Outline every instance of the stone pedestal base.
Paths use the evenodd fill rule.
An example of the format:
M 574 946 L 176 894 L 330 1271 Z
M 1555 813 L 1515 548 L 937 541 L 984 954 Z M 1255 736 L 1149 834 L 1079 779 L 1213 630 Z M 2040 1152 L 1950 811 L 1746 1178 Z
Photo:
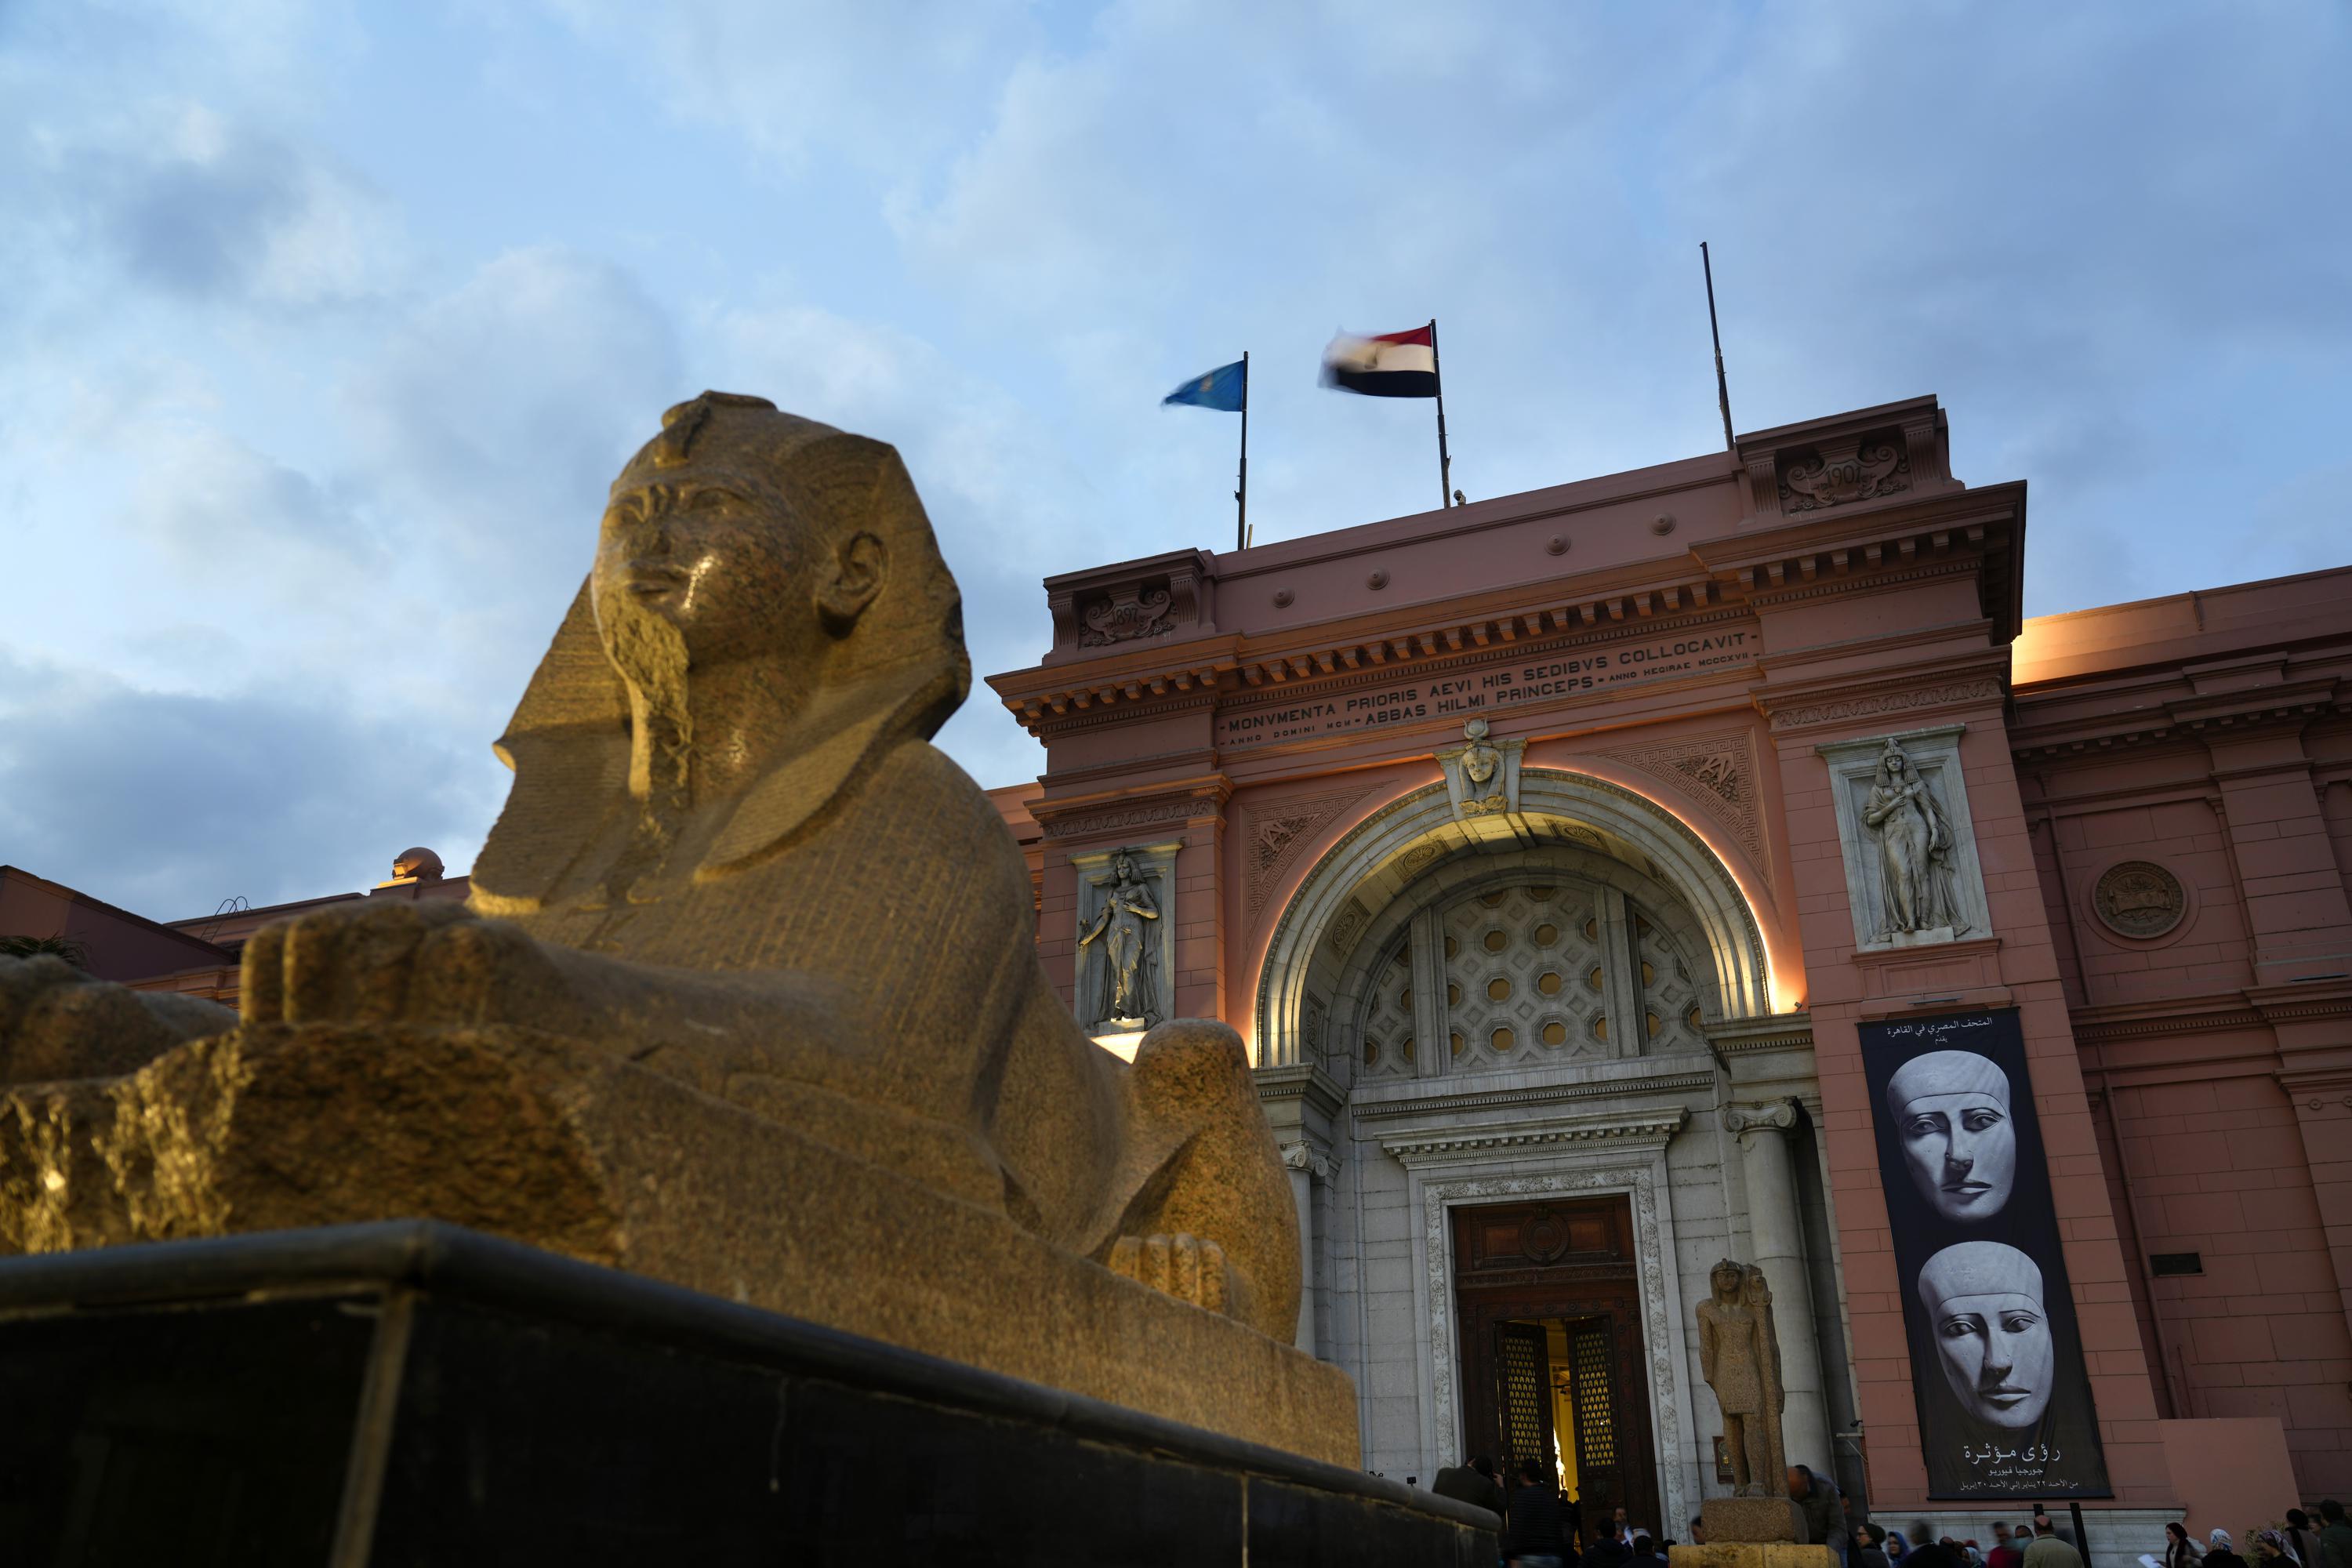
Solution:
M 980 1563 L 1148 1563 L 1169 1568 L 1343 1563 L 1352 1568 L 1461 1568 L 1496 1561 L 1494 1515 L 1429 1493 L 444 1225 L 399 1222 L 0 1259 L 0 1507 L 10 1563 L 166 1563 L 186 1568 L 299 1563 L 368 1568 L 424 1563 L 560 1563 L 571 1568 L 785 1563 L 962 1568 Z
M 1835 1568 L 1837 1559 L 1827 1546 L 1791 1542 L 1711 1542 L 1706 1545 L 1676 1545 L 1669 1551 L 1669 1568 Z
M 1789 1498 L 1766 1496 L 1707 1499 L 1702 1504 L 1702 1520 L 1710 1544 L 1746 1543 L 1808 1543 L 1810 1533 L 1801 1511 Z
M 131 1243 L 410 1218 L 439 1220 L 1333 1465 L 1358 1465 L 1357 1402 L 1347 1374 L 1239 1322 L 1116 1275 L 941 1187 L 844 1152 L 799 1126 L 749 1111 L 593 1047 L 527 1030 L 300 1024 L 252 1026 L 177 1047 L 131 1078 L 19 1087 L 0 1097 L 0 1253 L 73 1253 Z M 909 1161 L 949 1140 L 909 1121 Z

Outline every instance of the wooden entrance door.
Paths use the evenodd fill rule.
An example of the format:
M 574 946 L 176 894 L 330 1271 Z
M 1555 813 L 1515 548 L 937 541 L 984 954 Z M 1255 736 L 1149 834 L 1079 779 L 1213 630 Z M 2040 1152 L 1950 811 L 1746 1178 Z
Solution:
M 1600 1199 L 1460 1208 L 1454 1210 L 1454 1285 L 1466 1435 L 1470 1450 L 1551 1465 L 1551 1383 L 1564 1374 L 1577 1409 L 1575 1458 L 1582 1515 L 1594 1522 L 1623 1505 L 1633 1522 L 1662 1531 L 1630 1206 L 1623 1195 Z M 1565 1365 L 1553 1365 L 1547 1345 L 1549 1321 L 1563 1331 L 1568 1350 Z M 1527 1384 L 1529 1367 L 1542 1382 Z

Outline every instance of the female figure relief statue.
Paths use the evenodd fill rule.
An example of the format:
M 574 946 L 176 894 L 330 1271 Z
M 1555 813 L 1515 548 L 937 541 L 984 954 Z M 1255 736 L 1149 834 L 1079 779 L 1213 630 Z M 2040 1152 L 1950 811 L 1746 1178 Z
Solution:
M 1132 857 L 1120 853 L 1114 861 L 1115 879 L 1092 922 L 1078 941 L 1082 950 L 1102 940 L 1107 969 L 1103 1016 L 1090 1024 L 1138 1023 L 1150 1027 L 1163 1018 L 1150 970 L 1145 921 L 1155 921 L 1161 918 L 1145 882 L 1138 877 Z
M 1956 934 L 1969 929 L 1953 887 L 1956 838 L 1942 805 L 1898 742 L 1889 739 L 1879 758 L 1874 784 L 1862 813 L 1864 826 L 1878 836 L 1882 896 L 1881 938 L 1948 928 Z

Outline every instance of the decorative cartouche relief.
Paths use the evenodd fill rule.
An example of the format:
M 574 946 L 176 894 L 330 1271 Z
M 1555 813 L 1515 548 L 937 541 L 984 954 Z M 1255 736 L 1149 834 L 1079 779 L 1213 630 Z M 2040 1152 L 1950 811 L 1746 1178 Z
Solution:
M 1444 772 L 1452 802 L 1458 818 L 1517 811 L 1520 762 L 1525 744 L 1524 738 L 1490 742 L 1488 721 L 1475 716 L 1464 725 L 1464 745 L 1439 749 L 1435 754 Z
M 1071 864 L 1078 874 L 1076 1017 L 1090 1033 L 1123 1033 L 1151 1028 L 1171 1015 L 1173 999 L 1175 903 L 1175 859 L 1180 842 L 1071 856 Z
M 1080 647 L 1096 647 L 1158 635 L 1171 626 L 1172 596 L 1167 587 L 1143 589 L 1131 585 L 1083 604 L 1079 614 L 1086 628 L 1079 637 Z
M 1965 726 L 1955 725 L 1817 747 L 1830 767 L 1834 808 L 1858 946 L 1868 950 L 1944 942 L 1989 933 L 1986 900 L 1958 749 Z
M 2188 901 L 2184 886 L 2170 869 L 2147 860 L 2128 860 L 2118 863 L 2103 873 L 2094 888 L 2093 905 L 2102 923 L 2120 935 L 2143 940 L 2165 935 L 2179 926 L 2187 914 Z
M 1812 447 L 1782 454 L 1780 473 L 1781 510 L 1789 515 L 1900 492 L 1910 489 L 1910 469 L 1906 437 L 1900 430 L 1884 430 L 1844 440 L 1825 441 Z

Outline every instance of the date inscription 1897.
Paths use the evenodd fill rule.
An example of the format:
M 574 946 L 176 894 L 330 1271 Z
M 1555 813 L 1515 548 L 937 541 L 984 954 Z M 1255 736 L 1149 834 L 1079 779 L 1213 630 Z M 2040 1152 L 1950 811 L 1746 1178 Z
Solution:
M 1379 687 L 1241 707 L 1219 714 L 1214 731 L 1219 747 L 1239 747 L 1335 735 L 1420 721 L 1459 719 L 1538 700 L 1568 699 L 1656 679 L 1698 674 L 1746 662 L 1754 656 L 1748 631 L 1736 630 L 1570 651 L 1498 668 L 1475 669 Z

